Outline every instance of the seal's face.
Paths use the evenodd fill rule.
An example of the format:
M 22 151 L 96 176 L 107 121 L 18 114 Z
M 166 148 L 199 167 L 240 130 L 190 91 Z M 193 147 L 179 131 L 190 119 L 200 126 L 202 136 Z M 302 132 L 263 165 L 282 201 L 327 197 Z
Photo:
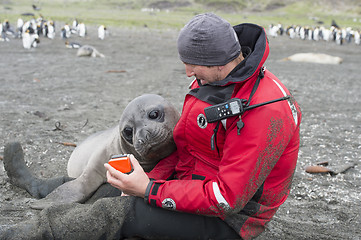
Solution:
M 151 170 L 159 160 L 171 154 L 176 148 L 173 138 L 173 130 L 179 118 L 179 113 L 172 105 L 159 95 L 147 94 L 139 97 L 130 102 L 124 111 L 120 120 L 120 131 L 121 143 L 124 153 L 129 153 L 134 154 L 146 172 L 147 171 Z

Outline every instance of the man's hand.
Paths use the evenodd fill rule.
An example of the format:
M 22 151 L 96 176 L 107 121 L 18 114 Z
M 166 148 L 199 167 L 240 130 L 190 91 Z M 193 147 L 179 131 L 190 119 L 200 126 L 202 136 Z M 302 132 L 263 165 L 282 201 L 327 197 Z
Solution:
M 107 182 L 113 186 L 119 189 L 124 193 L 128 195 L 136 196 L 144 198 L 147 186 L 150 181 L 148 177 L 139 163 L 136 158 L 132 155 L 130 155 L 130 159 L 133 166 L 134 171 L 129 174 L 125 174 L 117 170 L 111 166 L 107 163 L 103 164 L 107 170 L 106 177 L 107 175 Z

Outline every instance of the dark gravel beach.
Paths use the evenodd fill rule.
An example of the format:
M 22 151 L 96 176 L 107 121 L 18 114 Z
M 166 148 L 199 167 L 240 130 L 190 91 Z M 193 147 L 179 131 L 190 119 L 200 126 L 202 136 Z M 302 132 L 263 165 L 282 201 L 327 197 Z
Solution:
M 124 107 L 134 98 L 144 93 L 152 93 L 159 94 L 169 100 L 181 111 L 184 96 L 188 91 L 190 80 L 186 77 L 183 65 L 178 58 L 176 46 L 177 30 L 125 29 L 110 29 L 110 35 L 103 41 L 97 39 L 95 27 L 89 27 L 87 36 L 83 38 L 73 36 L 68 40 L 94 46 L 106 58 L 76 57 L 76 49 L 67 49 L 58 34 L 54 40 L 41 38 L 38 48 L 28 50 L 24 49 L 20 39 L 12 39 L 8 42 L 0 42 L 0 133 L 0 156 L 3 156 L 4 145 L 11 140 L 21 141 L 28 166 L 41 177 L 59 176 L 66 174 L 67 161 L 74 148 L 60 144 L 62 142 L 79 143 L 88 136 L 93 133 L 116 125 Z M 270 38 L 270 54 L 266 64 L 267 69 L 274 73 L 293 93 L 302 108 L 301 143 L 298 163 L 290 196 L 282 206 L 266 230 L 258 239 L 348 239 L 357 240 L 361 238 L 361 165 L 361 47 L 352 43 L 341 46 L 331 42 L 315 42 L 296 39 L 291 40 L 283 36 L 276 38 Z M 34 200 L 27 192 L 9 184 L 2 162 L 0 160 L 0 225 L 11 225 L 36 215 L 38 211 L 30 209 L 29 204 Z M 337 65 L 289 62 L 281 59 L 300 52 L 324 53 L 343 58 L 343 64 Z M 320 162 L 327 162 L 330 169 L 349 163 L 356 163 L 354 167 L 336 175 L 327 174 L 310 174 L 305 172 L 306 166 L 315 165 Z

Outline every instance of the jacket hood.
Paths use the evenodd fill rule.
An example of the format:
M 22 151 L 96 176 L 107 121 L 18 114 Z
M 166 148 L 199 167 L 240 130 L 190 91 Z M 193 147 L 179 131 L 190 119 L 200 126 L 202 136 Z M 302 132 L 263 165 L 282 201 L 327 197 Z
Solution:
M 233 83 L 237 83 L 242 82 L 248 79 L 254 75 L 258 75 L 260 69 L 263 65 L 267 58 L 269 53 L 269 46 L 267 37 L 264 28 L 260 26 L 253 24 L 247 23 L 243 23 L 233 27 L 238 37 L 245 59 L 223 80 L 212 83 L 213 86 L 225 86 Z
M 189 94 L 212 105 L 224 102 L 232 97 L 233 91 L 237 83 L 245 82 L 247 80 L 258 76 L 262 67 L 268 56 L 269 52 L 269 46 L 265 31 L 262 27 L 254 24 L 245 23 L 233 27 L 236 31 L 245 59 L 231 71 L 225 79 L 208 84 L 202 85 L 195 81 L 193 82 L 191 92 L 190 90 Z

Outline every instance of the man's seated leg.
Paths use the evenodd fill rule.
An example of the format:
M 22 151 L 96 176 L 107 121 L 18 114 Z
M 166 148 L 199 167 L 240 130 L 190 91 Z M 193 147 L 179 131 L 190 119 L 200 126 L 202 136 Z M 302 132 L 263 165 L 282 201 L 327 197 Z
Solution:
M 0 239 L 4 240 L 13 239 L 35 239 L 39 240 L 58 239 L 75 239 L 79 240 L 108 239 L 119 239 L 121 235 L 121 227 L 126 217 L 134 215 L 132 211 L 134 208 L 134 201 L 137 197 L 119 197 L 102 198 L 93 204 L 81 204 L 77 203 L 54 206 L 42 210 L 37 217 L 13 226 L 9 229 L 0 228 Z
M 126 218 L 121 231 L 122 238 L 140 237 L 146 239 L 240 239 L 240 237 L 234 230 L 218 217 L 211 217 L 179 212 L 151 206 L 144 202 L 142 198 L 137 198 L 135 201 L 134 217 Z

